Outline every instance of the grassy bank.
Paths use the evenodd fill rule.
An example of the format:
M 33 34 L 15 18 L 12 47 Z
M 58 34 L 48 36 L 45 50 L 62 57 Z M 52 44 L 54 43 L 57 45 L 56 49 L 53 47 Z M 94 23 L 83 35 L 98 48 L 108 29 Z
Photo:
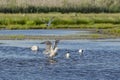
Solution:
M 106 13 L 102 14 L 103 13 L 99 14 L 87 14 L 73 13 L 65 14 L 57 13 L 53 13 L 43 14 L 45 13 L 37 14 L 2 14 L 1 12 L 0 17 L 0 29 L 11 29 L 9 30 L 18 29 L 90 29 L 94 30 L 94 32 L 103 34 L 114 35 L 119 37 L 120 31 L 120 15 L 119 13 L 113 14 L 104 14 Z M 46 24 L 53 16 L 54 18 L 50 26 L 48 27 L 47 28 Z
M 54 13 L 44 14 L 40 13 L 42 14 L 0 14 L 0 29 L 29 29 L 47 29 L 45 28 L 52 29 L 64 29 L 68 28 L 73 29 L 104 29 L 115 28 L 119 28 L 120 24 L 120 14 L 86 14 L 74 13 L 66 14 Z M 49 28 L 48 26 L 47 28 L 46 24 L 50 19 L 52 17 L 54 17 L 54 19 Z

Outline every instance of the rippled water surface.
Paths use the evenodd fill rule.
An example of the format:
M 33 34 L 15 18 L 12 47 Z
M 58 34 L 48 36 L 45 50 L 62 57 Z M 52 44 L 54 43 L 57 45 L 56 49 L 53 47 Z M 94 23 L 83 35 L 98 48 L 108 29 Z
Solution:
M 120 80 L 120 40 L 66 40 L 60 41 L 59 46 L 58 44 L 59 49 L 58 54 L 54 59 L 55 60 L 51 62 L 43 53 L 45 45 L 43 44 L 41 44 L 39 43 L 45 40 L 40 41 L 36 40 L 0 40 L 0 80 Z M 39 51 L 37 52 L 33 52 L 29 49 L 33 45 L 38 45 L 39 47 Z M 65 54 L 68 50 L 70 53 L 70 58 L 68 59 L 65 58 Z M 84 50 L 83 53 L 84 54 L 80 56 L 78 52 L 78 48 L 79 50 L 80 48 Z

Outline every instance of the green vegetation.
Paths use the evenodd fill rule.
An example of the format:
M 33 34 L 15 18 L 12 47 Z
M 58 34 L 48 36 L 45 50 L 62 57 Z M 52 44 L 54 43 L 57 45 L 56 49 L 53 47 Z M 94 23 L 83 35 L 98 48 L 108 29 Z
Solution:
M 73 12 L 90 13 L 92 12 L 97 13 L 102 12 L 113 13 L 120 12 L 120 4 L 119 6 L 120 0 L 0 0 L 0 12 L 7 13 L 37 13 L 46 12 L 44 13 L 53 12 L 60 12 L 64 13 Z
M 120 14 L 84 14 L 76 13 L 78 14 L 74 13 L 67 14 L 53 13 L 46 14 L 40 13 L 42 14 L 0 14 L 0 29 L 104 29 L 119 28 L 120 26 Z M 49 18 L 54 17 L 54 19 L 50 26 L 48 27 L 47 28 L 46 23 L 51 19 Z

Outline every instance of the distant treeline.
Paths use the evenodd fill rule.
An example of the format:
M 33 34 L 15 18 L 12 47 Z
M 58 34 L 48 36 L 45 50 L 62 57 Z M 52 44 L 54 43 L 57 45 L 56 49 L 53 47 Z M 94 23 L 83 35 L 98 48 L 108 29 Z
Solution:
M 46 12 L 44 13 L 53 12 L 58 12 L 65 13 L 74 12 L 89 13 L 98 13 L 102 12 L 109 13 L 115 13 L 120 12 L 120 0 L 0 0 L 0 12 L 3 13 L 39 13 Z

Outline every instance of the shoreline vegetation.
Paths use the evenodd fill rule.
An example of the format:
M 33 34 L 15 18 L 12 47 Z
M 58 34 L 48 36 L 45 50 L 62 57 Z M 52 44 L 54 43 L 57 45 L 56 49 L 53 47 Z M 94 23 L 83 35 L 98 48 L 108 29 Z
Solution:
M 16 29 L 109 29 L 118 28 L 119 30 L 120 26 L 120 15 L 119 13 L 109 14 L 111 13 L 107 14 L 105 13 L 95 14 L 93 13 L 89 14 L 73 13 L 66 14 L 56 13 L 50 13 L 44 14 L 46 13 L 36 14 L 4 14 L 0 13 L 0 29 L 11 29 L 9 30 Z M 46 25 L 48 22 L 52 17 L 54 17 L 53 21 L 52 21 L 50 26 L 48 28 Z
M 98 13 L 100 14 L 92 13 L 88 14 L 76 13 L 64 13 L 66 14 L 58 13 L 47 13 L 25 14 L 6 14 L 0 13 L 0 30 L 15 30 L 36 29 L 69 29 L 84 30 L 88 30 L 96 34 L 91 37 L 91 36 L 91 35 L 85 37 L 87 38 L 91 38 L 98 39 L 102 38 L 100 39 L 107 37 L 105 38 L 111 38 L 115 37 L 119 38 L 120 36 L 120 14 L 118 13 L 110 14 L 112 13 Z M 53 21 L 52 21 L 50 26 L 46 26 L 46 22 L 47 24 L 51 17 L 54 17 Z M 18 39 L 20 37 L 21 40 L 21 36 L 18 35 Z M 14 39 L 15 39 L 13 35 L 11 38 Z M 44 38 L 41 36 L 39 36 L 39 38 Z M 76 38 L 78 38 L 79 37 L 77 35 Z M 1 39 L 3 38 L 0 35 Z M 38 36 L 34 38 L 36 39 Z M 32 36 L 31 39 L 33 39 Z M 85 35 L 83 38 L 84 39 Z M 63 38 L 65 38 L 64 36 Z M 102 37 L 101 36 L 102 34 Z M 7 36 L 6 37 L 7 39 Z M 79 38 L 80 39 L 82 38 Z

